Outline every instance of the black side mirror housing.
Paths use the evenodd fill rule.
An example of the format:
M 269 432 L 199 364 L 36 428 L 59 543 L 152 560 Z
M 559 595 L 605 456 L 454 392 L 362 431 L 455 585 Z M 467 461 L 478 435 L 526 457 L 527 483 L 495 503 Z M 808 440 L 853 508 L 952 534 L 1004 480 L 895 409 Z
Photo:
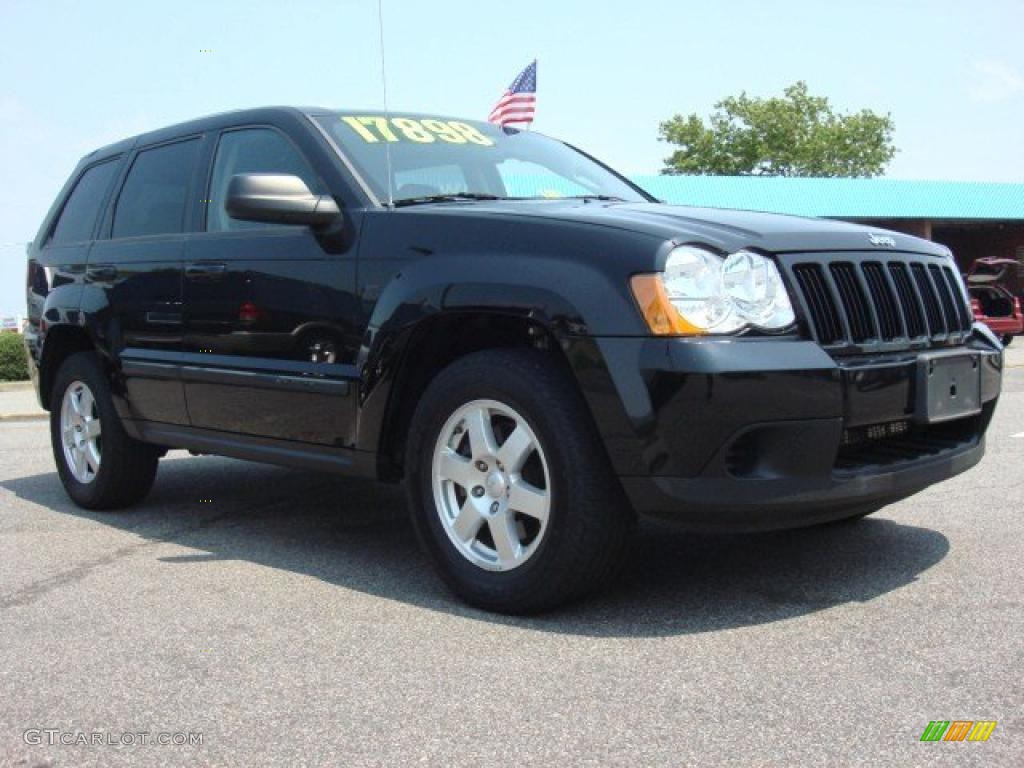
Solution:
M 340 220 L 341 211 L 335 201 L 330 195 L 315 195 L 299 176 L 284 174 L 253 173 L 233 175 L 228 186 L 225 208 L 229 216 L 239 220 L 281 224 L 304 225 L 316 228 L 326 227 Z

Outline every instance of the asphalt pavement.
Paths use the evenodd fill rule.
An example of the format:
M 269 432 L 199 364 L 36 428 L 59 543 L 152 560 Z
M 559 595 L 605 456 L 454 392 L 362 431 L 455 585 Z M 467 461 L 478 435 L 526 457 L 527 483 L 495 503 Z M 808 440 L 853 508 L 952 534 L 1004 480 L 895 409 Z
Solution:
M 0 382 L 0 421 L 11 420 L 21 421 L 45 418 L 47 414 L 40 406 L 30 382 Z
M 695 536 L 650 523 L 643 524 L 623 579 L 614 590 L 558 613 L 530 619 L 503 618 L 464 607 L 447 593 L 420 556 L 397 488 L 178 452 L 164 460 L 152 495 L 134 511 L 102 514 L 80 511 L 67 500 L 55 475 L 45 421 L 0 422 L 0 766 L 235 765 L 433 766 L 876 765 L 1018 766 L 1024 764 L 1024 615 L 1021 585 L 1024 580 L 1024 350 L 1014 348 L 984 461 L 975 469 L 855 524 L 746 536 Z M 998 720 L 988 742 L 920 742 L 930 720 Z

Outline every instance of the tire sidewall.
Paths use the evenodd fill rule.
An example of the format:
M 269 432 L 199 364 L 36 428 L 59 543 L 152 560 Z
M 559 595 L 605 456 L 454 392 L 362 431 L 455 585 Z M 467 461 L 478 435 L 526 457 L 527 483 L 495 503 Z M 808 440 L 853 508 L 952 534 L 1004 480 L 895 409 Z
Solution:
M 415 419 L 409 454 L 414 463 L 409 481 L 413 522 L 422 545 L 439 564 L 442 576 L 454 590 L 476 601 L 489 601 L 521 594 L 545 580 L 562 556 L 562 550 L 571 538 L 575 512 L 567 501 L 573 497 L 573 485 L 579 480 L 569 465 L 564 444 L 555 438 L 561 431 L 556 423 L 558 414 L 551 414 L 534 397 L 528 382 L 518 371 L 503 370 L 502 381 L 461 380 L 443 374 L 428 390 L 420 404 Z M 549 492 L 551 496 L 549 519 L 542 541 L 528 560 L 511 571 L 490 571 L 473 564 L 459 552 L 448 536 L 436 507 L 432 480 L 433 453 L 442 428 L 455 411 L 472 400 L 495 400 L 515 410 L 527 423 L 539 440 L 547 461 Z
M 53 452 L 59 476 L 68 493 L 76 503 L 88 507 L 94 505 L 97 499 L 103 498 L 107 486 L 111 480 L 110 463 L 105 460 L 109 441 L 115 439 L 120 429 L 120 423 L 111 399 L 109 387 L 95 358 L 87 353 L 79 353 L 68 358 L 59 369 L 51 395 L 50 427 Z M 100 421 L 104 444 L 99 470 L 90 483 L 80 483 L 71 472 L 64 455 L 61 433 L 61 412 L 66 391 L 74 381 L 81 381 L 89 387 L 95 401 Z

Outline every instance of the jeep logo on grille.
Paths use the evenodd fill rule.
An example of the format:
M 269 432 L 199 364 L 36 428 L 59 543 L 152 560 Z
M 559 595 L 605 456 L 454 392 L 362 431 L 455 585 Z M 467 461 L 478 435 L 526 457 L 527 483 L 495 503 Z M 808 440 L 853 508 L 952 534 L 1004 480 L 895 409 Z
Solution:
M 894 238 L 890 236 L 874 234 L 873 233 L 868 235 L 868 239 L 872 245 L 882 247 L 896 247 L 896 243 Z

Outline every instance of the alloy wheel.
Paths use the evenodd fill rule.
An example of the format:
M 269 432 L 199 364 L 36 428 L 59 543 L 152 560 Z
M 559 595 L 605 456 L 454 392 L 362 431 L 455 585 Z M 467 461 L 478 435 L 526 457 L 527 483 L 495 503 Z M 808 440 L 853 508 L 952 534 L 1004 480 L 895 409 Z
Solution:
M 102 430 L 97 403 L 91 390 L 84 382 L 75 380 L 66 388 L 62 401 L 60 418 L 61 438 L 63 453 L 68 470 L 79 483 L 86 484 L 94 480 L 100 468 L 102 457 Z
M 508 405 L 492 400 L 475 400 L 457 408 L 442 428 L 435 446 L 432 465 L 432 481 L 435 504 L 444 530 L 460 554 L 479 568 L 494 571 L 509 571 L 522 565 L 536 552 L 547 530 L 551 508 L 550 473 L 541 443 L 525 418 Z

